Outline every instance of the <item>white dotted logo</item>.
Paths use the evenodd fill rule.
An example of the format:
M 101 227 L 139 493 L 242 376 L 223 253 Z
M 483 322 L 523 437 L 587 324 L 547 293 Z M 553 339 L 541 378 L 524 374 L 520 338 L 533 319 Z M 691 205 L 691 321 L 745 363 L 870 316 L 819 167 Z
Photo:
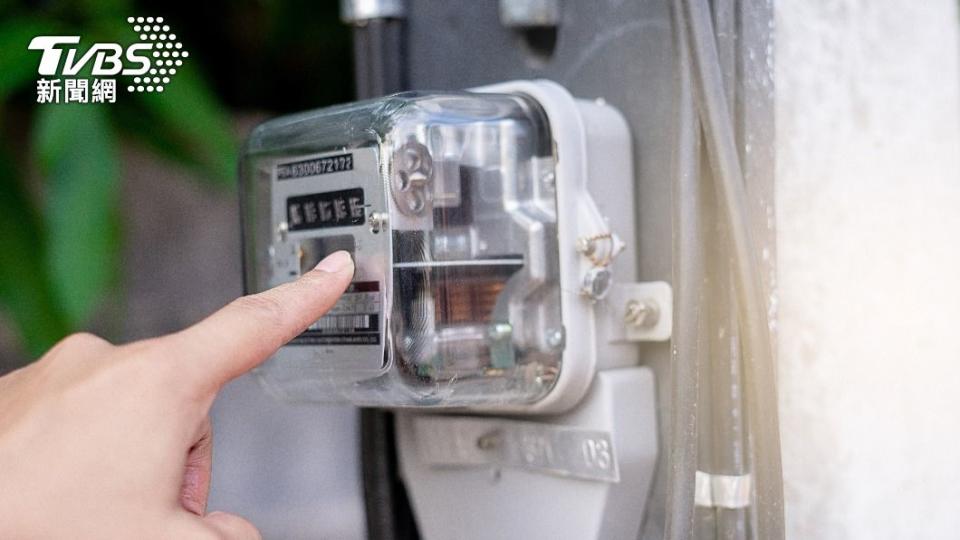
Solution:
M 140 43 L 152 45 L 151 59 L 148 72 L 143 76 L 137 76 L 132 79 L 132 83 L 126 87 L 129 92 L 163 92 L 165 87 L 183 64 L 183 60 L 189 57 L 189 53 L 177 39 L 177 35 L 171 32 L 170 26 L 164 23 L 163 17 L 128 17 L 127 21 L 139 35 Z
M 128 17 L 127 22 L 140 39 L 127 45 L 116 43 L 94 43 L 88 46 L 81 44 L 81 37 L 73 35 L 38 36 L 33 38 L 27 48 L 41 52 L 38 68 L 37 103 L 114 103 L 125 82 L 128 93 L 163 92 L 189 55 L 176 35 L 162 17 Z M 82 74 L 85 68 L 89 69 L 89 76 Z M 118 83 L 117 76 L 125 78 Z

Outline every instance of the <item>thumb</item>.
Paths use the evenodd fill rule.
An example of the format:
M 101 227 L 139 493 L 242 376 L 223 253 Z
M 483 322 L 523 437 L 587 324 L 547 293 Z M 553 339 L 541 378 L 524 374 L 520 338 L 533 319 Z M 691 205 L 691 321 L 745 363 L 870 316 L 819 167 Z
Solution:
M 216 511 L 208 514 L 203 518 L 203 522 L 217 533 L 223 540 L 262 540 L 262 536 L 254 525 L 246 519 L 236 515 L 223 512 Z

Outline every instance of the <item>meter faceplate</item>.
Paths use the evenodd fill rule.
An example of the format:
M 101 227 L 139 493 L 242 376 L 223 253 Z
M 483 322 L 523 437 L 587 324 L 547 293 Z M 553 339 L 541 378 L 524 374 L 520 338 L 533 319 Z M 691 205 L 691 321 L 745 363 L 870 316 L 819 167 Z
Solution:
M 350 251 L 356 266 L 353 282 L 334 307 L 276 355 L 280 361 L 296 364 L 319 363 L 322 369 L 343 369 L 377 372 L 384 368 L 384 312 L 387 275 L 385 265 L 389 258 L 389 240 L 386 234 L 373 233 L 367 223 L 368 215 L 385 210 L 384 192 L 378 168 L 377 149 L 370 147 L 278 159 L 273 167 L 271 225 L 276 234 L 270 253 L 271 264 L 270 287 L 293 280 L 312 268 L 327 255 L 338 250 Z

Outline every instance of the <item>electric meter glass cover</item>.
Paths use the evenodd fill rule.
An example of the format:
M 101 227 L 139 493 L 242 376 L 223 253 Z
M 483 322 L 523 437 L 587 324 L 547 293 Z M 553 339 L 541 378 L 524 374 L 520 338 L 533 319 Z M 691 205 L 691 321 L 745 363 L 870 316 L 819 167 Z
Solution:
M 347 249 L 357 263 L 353 282 L 333 309 L 290 342 L 257 371 L 270 390 L 290 400 L 347 401 L 362 405 L 459 407 L 531 404 L 547 395 L 559 375 L 563 350 L 553 143 L 547 119 L 537 103 L 524 95 L 460 93 L 408 93 L 276 119 L 258 126 L 249 138 L 242 160 L 245 287 L 255 293 L 297 278 L 329 253 Z

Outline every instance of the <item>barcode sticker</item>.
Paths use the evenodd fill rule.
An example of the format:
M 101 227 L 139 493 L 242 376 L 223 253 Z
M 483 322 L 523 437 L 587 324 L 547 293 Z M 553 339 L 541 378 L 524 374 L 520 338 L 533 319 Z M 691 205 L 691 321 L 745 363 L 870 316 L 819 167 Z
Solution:
M 369 329 L 371 319 L 371 315 L 358 315 L 348 316 L 325 316 L 309 327 L 309 330 L 329 330 L 333 329 L 342 330 L 348 329 L 352 330 L 360 328 L 363 329 Z
M 334 307 L 324 316 L 312 324 L 299 336 L 293 340 L 291 344 L 316 345 L 346 345 L 381 344 L 380 319 L 381 303 L 379 282 L 353 282 Z

